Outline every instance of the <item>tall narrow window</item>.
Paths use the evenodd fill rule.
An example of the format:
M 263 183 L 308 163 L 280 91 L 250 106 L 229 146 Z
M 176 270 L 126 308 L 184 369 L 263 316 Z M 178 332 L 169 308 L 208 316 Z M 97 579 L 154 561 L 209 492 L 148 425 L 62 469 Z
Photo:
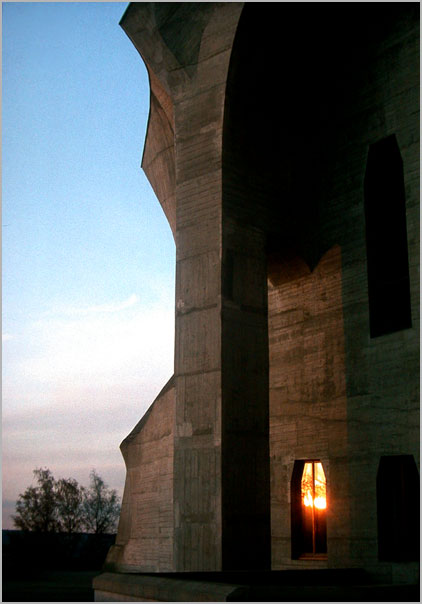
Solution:
M 327 552 L 326 511 L 327 506 L 326 479 L 323 467 L 320 461 L 315 460 L 297 461 L 294 467 L 291 486 L 292 547 L 292 558 L 325 557 Z
M 419 499 L 419 474 L 413 455 L 400 455 L 398 456 L 385 456 L 381 457 L 377 475 L 377 509 L 378 531 L 378 551 L 380 560 L 391 561 L 417 561 L 419 557 L 419 540 L 420 536 L 419 523 L 420 510 Z
M 370 332 L 372 338 L 411 327 L 411 313 L 405 199 L 404 179 L 402 159 L 395 135 L 391 135 L 371 145 L 369 149 L 364 185 L 364 196 L 366 231 Z

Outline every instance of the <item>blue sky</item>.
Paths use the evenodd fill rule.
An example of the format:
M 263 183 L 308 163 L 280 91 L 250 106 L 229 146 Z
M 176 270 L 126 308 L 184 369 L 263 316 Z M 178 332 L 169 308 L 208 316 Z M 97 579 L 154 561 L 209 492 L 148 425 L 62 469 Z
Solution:
M 3 65 L 2 130 L 3 445 L 3 528 L 13 528 L 8 518 L 15 499 L 33 481 L 32 470 L 47 465 L 56 477 L 72 477 L 87 485 L 92 467 L 112 486 L 122 493 L 126 469 L 118 447 L 121 441 L 130 432 L 173 372 L 175 248 L 169 225 L 140 166 L 149 109 L 148 75 L 142 60 L 118 23 L 128 3 L 25 3 L 2 4 Z

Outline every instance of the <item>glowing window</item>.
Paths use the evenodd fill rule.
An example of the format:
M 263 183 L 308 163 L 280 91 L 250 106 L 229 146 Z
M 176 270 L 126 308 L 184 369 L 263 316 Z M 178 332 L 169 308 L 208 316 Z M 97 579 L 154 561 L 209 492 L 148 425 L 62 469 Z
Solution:
M 325 473 L 321 462 L 317 460 L 295 462 L 291 485 L 292 523 L 292 558 L 313 557 L 325 557 L 327 550 L 326 517 L 327 501 L 327 490 Z
M 325 474 L 321 462 L 305 462 L 301 483 L 301 492 L 303 504 L 306 507 L 314 507 L 318 509 L 326 509 L 326 483 Z

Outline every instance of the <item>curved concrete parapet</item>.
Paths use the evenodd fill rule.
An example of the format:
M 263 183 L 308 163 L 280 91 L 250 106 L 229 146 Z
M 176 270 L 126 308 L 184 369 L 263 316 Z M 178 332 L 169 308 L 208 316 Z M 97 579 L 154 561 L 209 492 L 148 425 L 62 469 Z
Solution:
M 153 4 L 143 3 L 142 6 L 129 5 L 121 20 L 120 24 L 140 53 L 148 70 L 150 89 L 150 111 L 142 161 L 142 167 L 161 205 L 175 237 L 176 224 L 175 183 L 174 130 L 174 117 L 173 102 L 162 72 L 163 68 L 156 52 L 161 49 L 165 52 L 155 21 Z M 167 69 L 173 69 L 175 65 L 169 64 Z
M 176 210 L 175 187 L 175 162 L 173 105 L 170 97 L 166 92 L 153 72 L 148 68 L 150 83 L 150 112 L 142 162 L 142 167 L 162 207 L 173 233 L 174 238 L 176 233 Z
M 124 493 L 116 543 L 110 550 L 104 568 L 117 572 L 149 571 L 170 571 L 173 566 L 173 462 L 174 434 L 173 430 L 175 401 L 174 377 L 172 377 L 160 393 L 137 425 L 121 444 L 121 450 L 126 464 L 127 472 Z
M 174 237 L 176 233 L 176 194 L 175 121 L 174 103 L 210 86 L 214 87 L 218 79 L 224 86 L 232 38 L 243 3 L 232 3 L 225 9 L 213 3 L 199 3 L 193 11 L 190 3 L 131 3 L 122 18 L 120 24 L 131 40 L 146 64 L 150 81 L 150 112 L 142 166 L 170 224 Z M 216 78 L 217 70 L 222 73 Z M 205 116 L 207 111 L 203 105 Z

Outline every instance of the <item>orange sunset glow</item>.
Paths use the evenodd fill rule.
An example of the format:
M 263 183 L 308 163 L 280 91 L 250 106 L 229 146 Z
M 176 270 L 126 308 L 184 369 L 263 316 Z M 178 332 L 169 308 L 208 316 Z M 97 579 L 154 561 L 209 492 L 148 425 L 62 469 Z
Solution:
M 306 507 L 314 507 L 318 509 L 326 509 L 327 505 L 326 498 L 326 480 L 324 471 L 321 462 L 307 462 L 304 466 L 301 483 L 301 490 L 303 505 Z

